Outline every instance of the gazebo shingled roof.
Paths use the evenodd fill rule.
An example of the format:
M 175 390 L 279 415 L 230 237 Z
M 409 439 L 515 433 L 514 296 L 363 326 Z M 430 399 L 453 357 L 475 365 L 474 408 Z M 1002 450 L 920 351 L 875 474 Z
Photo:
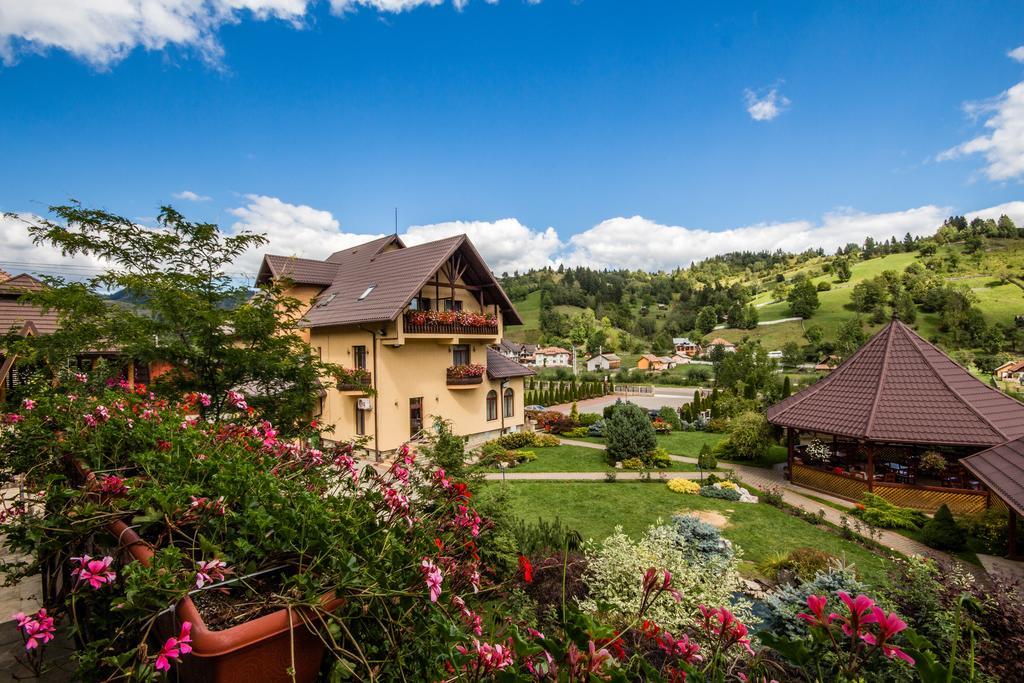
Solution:
M 767 413 L 770 423 L 801 430 L 827 433 L 873 442 L 962 446 L 994 446 L 1024 436 L 1024 405 L 979 381 L 900 321 L 895 319 L 826 378 L 772 406 Z
M 975 454 L 961 460 L 962 464 L 998 495 L 1005 503 L 1019 513 L 1024 515 L 1024 438 L 1011 441 Z

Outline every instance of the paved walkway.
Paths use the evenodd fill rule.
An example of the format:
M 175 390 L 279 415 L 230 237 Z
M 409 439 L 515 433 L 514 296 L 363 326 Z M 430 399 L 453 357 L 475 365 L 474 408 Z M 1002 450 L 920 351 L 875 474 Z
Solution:
M 606 479 L 606 471 L 589 472 L 516 472 L 496 473 L 490 473 L 483 475 L 486 480 L 575 480 L 585 481 Z M 651 479 L 656 481 L 660 479 L 700 479 L 700 472 L 686 471 L 653 471 L 649 473 Z M 610 472 L 614 470 L 617 480 L 641 480 L 641 473 L 637 471 L 608 468 Z

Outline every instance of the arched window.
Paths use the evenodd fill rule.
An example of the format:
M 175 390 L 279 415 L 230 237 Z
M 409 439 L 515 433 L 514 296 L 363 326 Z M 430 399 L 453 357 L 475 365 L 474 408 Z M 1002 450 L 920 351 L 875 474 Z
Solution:
M 494 420 L 498 418 L 498 403 L 497 392 L 494 390 L 490 390 L 486 397 L 486 406 L 487 420 Z
M 505 388 L 503 395 L 503 413 L 504 417 L 512 417 L 514 413 L 514 391 L 510 388 Z

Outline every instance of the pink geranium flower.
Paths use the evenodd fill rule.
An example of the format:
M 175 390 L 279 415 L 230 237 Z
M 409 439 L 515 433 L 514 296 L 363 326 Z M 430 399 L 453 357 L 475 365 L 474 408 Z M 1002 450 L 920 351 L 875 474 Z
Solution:
M 197 571 L 195 584 L 196 588 L 201 588 L 208 583 L 212 583 L 225 580 L 225 574 L 230 572 L 225 562 L 220 560 L 215 559 L 197 563 Z
M 831 619 L 825 615 L 825 610 L 828 600 L 827 596 L 819 596 L 811 594 L 807 598 L 807 604 L 813 615 L 801 613 L 796 616 L 814 626 L 827 626 L 831 623 Z
M 860 637 L 863 624 L 872 622 L 872 610 L 875 604 L 873 600 L 865 595 L 861 594 L 854 598 L 844 591 L 839 591 L 838 595 L 849 611 L 849 617 L 844 617 L 834 613 L 829 615 L 829 620 L 836 620 L 840 623 L 845 634 L 850 638 Z
M 243 395 L 240 392 L 230 391 L 227 394 L 227 402 L 229 406 L 235 407 L 241 410 L 247 410 L 248 406 Z
M 424 558 L 421 562 L 421 568 L 424 574 L 425 582 L 429 592 L 431 602 L 436 602 L 441 595 L 443 576 L 441 572 L 431 560 Z
M 128 489 L 122 478 L 116 475 L 108 475 L 100 478 L 100 492 L 112 495 L 123 495 L 127 493 Z
M 166 672 L 170 669 L 172 661 L 179 659 L 181 655 L 192 652 L 190 632 L 192 626 L 191 622 L 185 621 L 182 625 L 181 630 L 178 637 L 172 637 L 167 640 L 156 657 L 154 664 L 155 669 Z
M 45 608 L 41 610 L 31 618 L 20 612 L 12 616 L 24 637 L 26 650 L 33 650 L 53 640 L 55 632 L 54 619 L 48 615 Z
M 78 579 L 78 583 L 87 583 L 96 591 L 106 584 L 112 583 L 116 578 L 117 574 L 111 567 L 114 559 L 109 556 L 99 559 L 94 559 L 87 555 L 70 558 L 79 565 L 72 570 L 71 575 Z
M 22 403 L 23 408 L 27 411 L 31 411 L 36 407 L 37 403 L 33 399 L 25 398 Z

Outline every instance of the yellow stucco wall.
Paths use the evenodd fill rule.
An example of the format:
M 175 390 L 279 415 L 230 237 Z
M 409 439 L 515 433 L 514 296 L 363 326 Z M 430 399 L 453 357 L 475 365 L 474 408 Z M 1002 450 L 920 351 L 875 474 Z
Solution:
M 498 333 L 459 336 L 403 333 L 401 315 L 397 321 L 389 323 L 368 323 L 362 326 L 342 326 L 312 329 L 309 342 L 315 349 L 319 348 L 322 360 L 350 368 L 354 367 L 354 346 L 366 346 L 366 367 L 371 373 L 376 395 L 371 397 L 372 409 L 365 414 L 365 435 L 369 437 L 367 448 L 388 451 L 395 449 L 410 438 L 410 398 L 422 397 L 424 427 L 430 427 L 434 415 L 451 421 L 454 433 L 476 440 L 495 436 L 503 429 L 509 431 L 523 428 L 524 378 L 509 379 L 506 386 L 514 391 L 513 416 L 503 418 L 502 383 L 484 376 L 482 384 L 455 389 L 448 388 L 445 371 L 452 363 L 452 343 L 468 344 L 470 348 L 470 362 L 485 365 L 487 346 L 498 342 L 502 333 L 500 318 Z M 330 389 L 325 399 L 320 421 L 330 428 L 327 437 L 340 441 L 356 437 L 356 406 L 359 395 Z M 464 311 L 493 312 L 493 307 L 480 307 L 474 292 L 456 289 L 455 298 L 462 301 Z M 498 393 L 498 418 L 487 420 L 486 397 L 491 389 Z M 434 286 L 423 289 L 423 296 L 435 299 Z M 440 296 L 447 299 L 452 293 L 442 287 Z M 371 330 L 377 332 L 375 343 Z M 375 440 L 375 426 L 379 433 Z

